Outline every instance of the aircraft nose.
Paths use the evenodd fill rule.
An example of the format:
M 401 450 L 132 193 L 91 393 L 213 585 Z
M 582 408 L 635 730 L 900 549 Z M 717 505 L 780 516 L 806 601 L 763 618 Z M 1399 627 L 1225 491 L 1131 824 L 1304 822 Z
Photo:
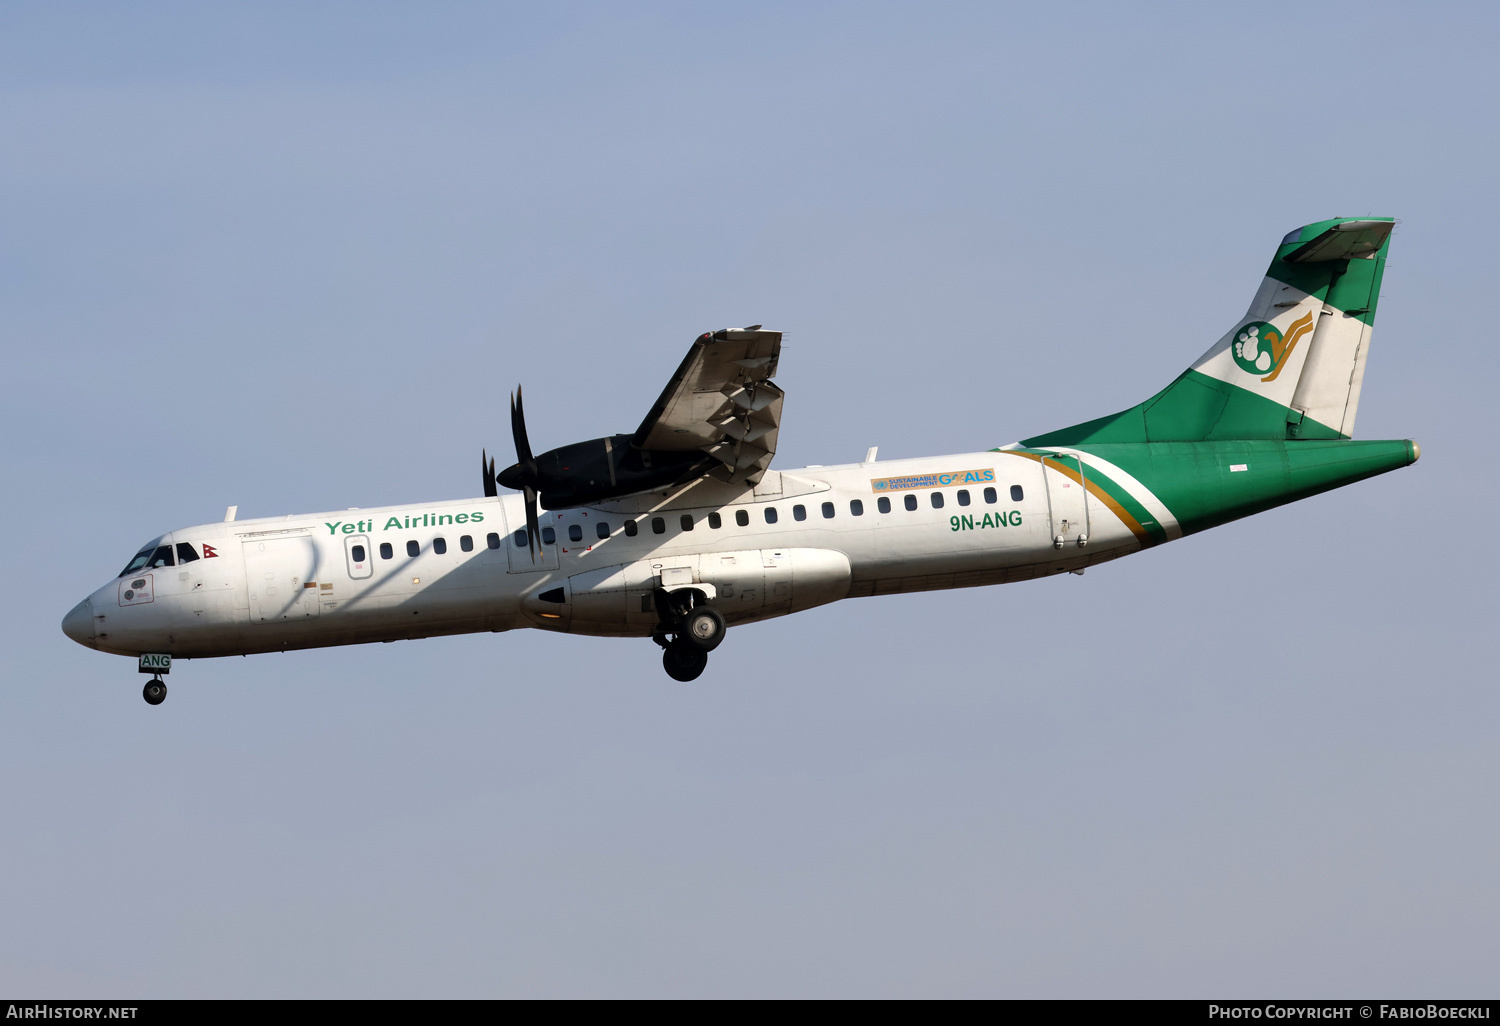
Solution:
M 91 601 L 86 599 L 76 605 L 64 618 L 61 625 L 64 634 L 79 644 L 92 647 L 94 642 L 94 625 Z

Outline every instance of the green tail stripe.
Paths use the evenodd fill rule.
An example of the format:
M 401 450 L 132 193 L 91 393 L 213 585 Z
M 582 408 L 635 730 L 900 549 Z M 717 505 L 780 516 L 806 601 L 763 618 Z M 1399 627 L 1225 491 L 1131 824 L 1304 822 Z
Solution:
M 1289 408 L 1264 397 L 1190 369 L 1154 397 L 1129 410 L 1023 440 L 1021 445 L 1031 448 L 1053 446 L 1191 440 L 1287 439 L 1291 423 L 1294 437 L 1302 439 L 1340 439 L 1339 431 L 1306 418 L 1296 417 Z

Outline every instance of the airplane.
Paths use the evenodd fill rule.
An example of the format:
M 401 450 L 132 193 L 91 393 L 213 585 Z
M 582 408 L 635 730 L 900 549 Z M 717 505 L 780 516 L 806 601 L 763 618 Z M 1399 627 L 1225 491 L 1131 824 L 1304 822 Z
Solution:
M 696 680 L 731 626 L 774 618 L 847 598 L 1000 584 L 1070 573 L 1416 462 L 1421 450 L 1413 440 L 1352 440 L 1393 218 L 1343 217 L 1308 224 L 1283 237 L 1244 317 L 1160 393 L 1126 410 L 989 450 L 880 462 L 873 447 L 861 463 L 772 471 L 784 394 L 775 383 L 782 334 L 755 325 L 700 334 L 637 430 L 532 454 L 520 386 L 510 400 L 516 463 L 501 472 L 482 450 L 482 497 L 240 521 L 231 506 L 222 522 L 177 529 L 142 545 L 117 577 L 77 604 L 61 622 L 68 638 L 98 651 L 137 658 L 147 703 L 161 704 L 173 661 L 524 628 L 655 640 L 672 679 Z

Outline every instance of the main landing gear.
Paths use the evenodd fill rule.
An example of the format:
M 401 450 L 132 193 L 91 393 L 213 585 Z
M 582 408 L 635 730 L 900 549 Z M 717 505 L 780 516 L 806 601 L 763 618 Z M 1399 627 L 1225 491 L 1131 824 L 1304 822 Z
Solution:
M 689 682 L 701 675 L 707 665 L 709 653 L 723 641 L 727 628 L 722 614 L 711 605 L 693 603 L 702 596 L 689 590 L 670 593 L 659 589 L 655 597 L 660 620 L 658 630 L 652 637 L 663 649 L 663 666 L 668 675 L 677 681 Z
M 159 705 L 165 700 L 167 693 L 167 687 L 162 679 L 158 675 L 144 685 L 143 694 L 144 700 L 149 704 L 154 706 Z

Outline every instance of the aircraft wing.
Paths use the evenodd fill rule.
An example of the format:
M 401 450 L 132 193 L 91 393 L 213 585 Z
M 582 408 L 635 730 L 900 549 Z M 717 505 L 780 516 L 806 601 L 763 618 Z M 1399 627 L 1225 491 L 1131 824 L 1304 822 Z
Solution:
M 758 481 L 770 464 L 776 447 L 783 392 L 769 380 L 777 370 L 782 333 L 753 326 L 742 329 L 727 329 L 699 336 L 633 437 L 631 443 L 639 449 L 658 451 L 702 451 L 716 458 L 723 467 L 719 474 L 738 484 Z

